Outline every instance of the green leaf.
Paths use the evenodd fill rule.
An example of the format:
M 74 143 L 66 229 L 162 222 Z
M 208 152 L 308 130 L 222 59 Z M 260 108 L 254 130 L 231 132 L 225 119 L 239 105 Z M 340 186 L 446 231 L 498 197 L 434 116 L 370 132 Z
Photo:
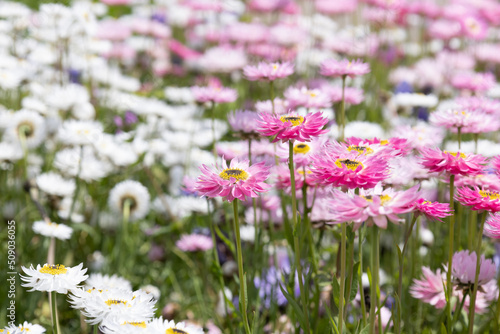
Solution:
M 359 274 L 360 267 L 360 263 L 359 261 L 355 263 L 353 267 L 353 274 L 351 287 L 351 291 L 350 295 L 348 299 L 349 302 L 354 300 L 357 294 L 359 286 L 359 279 L 360 275 Z
M 333 296 L 334 304 L 338 307 L 339 307 L 340 293 L 340 287 L 336 277 L 334 276 L 333 275 L 332 284 Z
M 444 323 L 441 323 L 441 329 L 440 327 L 441 331 L 441 334 L 447 334 L 446 325 L 445 327 Z
M 219 237 L 225 244 L 230 250 L 233 254 L 235 254 L 235 250 L 233 244 L 221 231 L 218 226 L 215 225 L 215 229 L 216 233 Z
M 302 328 L 306 328 L 306 319 L 303 313 L 301 308 L 294 298 L 294 297 L 289 294 L 287 290 L 283 288 L 283 287 L 280 283 L 279 286 L 283 294 L 289 303 L 292 307 Z
M 368 325 L 364 327 L 359 333 L 360 334 L 369 334 L 370 325 Z
M 328 316 L 330 323 L 332 331 L 336 334 L 339 334 L 338 328 L 337 327 L 337 323 L 336 325 L 335 321 L 332 316 L 331 311 L 329 307 L 326 307 L 324 308 Z

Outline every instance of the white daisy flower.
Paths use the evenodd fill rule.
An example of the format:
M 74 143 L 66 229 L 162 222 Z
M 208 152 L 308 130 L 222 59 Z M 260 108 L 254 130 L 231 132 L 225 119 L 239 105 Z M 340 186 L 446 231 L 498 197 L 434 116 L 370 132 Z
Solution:
M 155 286 L 151 285 L 145 285 L 140 288 L 140 290 L 152 296 L 156 301 L 159 300 L 161 293 L 159 288 Z
M 81 165 L 81 169 L 79 168 L 81 152 L 80 154 L 81 147 L 79 147 L 64 149 L 57 152 L 54 161 L 54 166 L 63 173 L 75 177 L 78 175 L 82 179 L 88 182 L 98 180 L 108 175 L 113 169 L 111 165 L 107 163 L 97 159 L 90 147 L 86 146 L 83 149 L 83 159 Z
M 11 162 L 15 161 L 20 160 L 23 156 L 22 150 L 18 143 L 2 142 L 0 142 L 0 161 L 7 161 Z
M 95 121 L 68 120 L 63 123 L 59 129 L 58 133 L 58 137 L 61 142 L 66 144 L 75 145 L 84 145 L 91 144 L 97 142 L 101 137 L 103 132 L 103 128 L 102 123 Z
M 37 176 L 36 181 L 38 188 L 44 192 L 50 195 L 58 196 L 63 197 L 71 197 L 74 192 L 76 187 L 74 179 L 69 180 L 65 179 L 60 175 L 56 173 L 52 172 L 48 172 Z
M 7 333 L 14 334 L 41 334 L 46 332 L 45 328 L 44 328 L 40 325 L 36 324 L 32 324 L 26 321 L 23 323 L 16 327 L 17 326 L 11 326 L 6 328 Z M 0 330 L 0 334 L 4 331 Z
M 34 148 L 40 145 L 46 137 L 46 127 L 44 118 L 37 113 L 33 111 L 23 109 L 14 113 L 10 119 L 10 123 L 7 128 L 5 136 L 6 135 L 7 139 L 21 143 L 21 133 L 24 133 L 26 141 L 26 146 L 29 148 Z
M 126 279 L 117 275 L 111 275 L 113 276 L 105 275 L 98 273 L 94 273 L 89 276 L 84 285 L 89 288 L 104 289 L 111 288 L 115 288 L 132 291 L 132 287 L 130 282 Z
M 74 306 L 79 305 L 83 315 L 87 318 L 86 321 L 91 325 L 99 324 L 108 318 L 120 316 L 136 320 L 147 321 L 154 315 L 155 308 L 154 306 L 155 302 L 151 295 L 145 293 L 139 290 L 134 292 L 120 289 L 96 290 L 91 289 L 86 297 L 82 298 L 74 298 L 70 296 L 70 301 Z
M 117 333 L 124 334 L 129 334 L 150 333 L 150 329 L 148 328 L 149 322 L 143 320 L 131 318 L 128 318 L 121 316 L 117 317 L 110 317 L 104 321 L 99 328 L 102 333 L 105 334 Z
M 22 281 L 27 282 L 21 285 L 32 289 L 28 291 L 45 291 L 49 292 L 54 291 L 64 294 L 67 294 L 68 290 L 73 290 L 77 288 L 77 285 L 86 280 L 88 276 L 85 274 L 88 269 L 82 269 L 84 263 L 82 263 L 74 267 L 66 267 L 63 265 L 55 265 L 45 264 L 43 267 L 38 264 L 35 270 L 31 264 L 31 268 L 21 267 L 26 274 L 26 276 L 20 275 Z
M 61 240 L 66 240 L 70 238 L 73 231 L 73 229 L 65 224 L 49 223 L 45 221 L 36 221 L 33 225 L 33 231 L 38 234 L 48 237 L 54 237 Z
M 149 325 L 150 330 L 151 329 L 150 333 L 159 334 L 159 333 L 172 334 L 203 334 L 204 332 L 202 328 L 197 326 L 187 325 L 183 322 L 177 323 L 177 324 L 173 321 L 165 320 L 164 321 L 162 317 L 153 319 Z
M 123 212 L 124 205 L 126 200 L 130 200 L 130 218 L 132 221 L 144 218 L 149 213 L 150 196 L 146 187 L 145 187 L 139 182 L 131 180 L 127 180 L 117 184 L 110 192 L 108 203 L 112 211 L 121 215 Z

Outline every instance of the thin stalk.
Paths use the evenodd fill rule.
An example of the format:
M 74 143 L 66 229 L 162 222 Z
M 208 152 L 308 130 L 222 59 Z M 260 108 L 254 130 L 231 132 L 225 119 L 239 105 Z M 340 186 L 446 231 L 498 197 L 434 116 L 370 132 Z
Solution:
M 347 281 L 346 291 L 345 296 L 347 296 L 346 299 L 346 304 L 344 308 L 344 318 L 346 317 L 347 307 L 349 302 L 349 298 L 351 293 L 352 285 L 353 272 L 354 258 L 354 242 L 350 243 L 349 250 L 349 254 L 348 261 L 349 259 L 348 270 L 348 275 L 349 279 Z
M 471 250 L 474 248 L 475 233 L 477 226 L 477 211 L 475 210 L 471 210 L 469 219 L 468 234 L 468 249 Z
M 51 237 L 48 251 L 47 262 L 49 264 L 55 264 L 55 255 L 56 241 L 54 237 Z
M 371 258 L 372 278 L 370 294 L 370 316 L 369 333 L 375 333 L 375 324 L 376 310 L 378 305 L 378 301 L 377 294 L 378 287 L 379 255 L 379 236 L 378 227 L 375 225 L 373 225 L 370 230 L 371 238 Z
M 461 203 L 457 203 L 457 207 L 456 226 L 456 235 L 457 245 L 458 249 L 461 249 L 461 227 L 463 220 L 462 213 L 463 215 L 463 206 Z
M 272 107 L 272 111 L 273 115 L 276 114 L 275 111 L 275 105 L 274 101 L 275 97 L 274 90 L 274 81 L 270 81 L 270 96 Z
M 341 264 L 340 262 L 341 268 L 340 286 L 339 305 L 339 310 L 338 325 L 339 333 L 343 334 L 344 308 L 345 281 L 346 269 L 346 238 L 347 240 L 346 231 L 346 227 L 347 223 L 342 223 L 341 226 Z
M 465 300 L 469 292 L 469 290 L 466 290 L 460 303 L 458 309 L 455 309 L 455 314 L 453 320 L 453 326 L 455 325 L 458 320 L 461 313 L 461 311 L 465 302 Z
M 475 316 L 475 307 L 478 288 L 478 281 L 480 270 L 481 254 L 481 250 L 483 231 L 487 213 L 488 212 L 484 211 L 481 218 L 481 223 L 478 236 L 476 237 L 478 238 L 476 250 L 476 262 L 475 279 L 474 284 L 472 288 L 473 289 L 470 302 L 469 313 L 469 334 L 473 333 L 474 322 Z
M 452 314 L 451 307 L 452 291 L 451 272 L 454 249 L 453 245 L 454 235 L 455 214 L 454 207 L 454 185 L 455 175 L 450 175 L 450 207 L 453 213 L 450 217 L 449 236 L 449 254 L 448 259 L 447 282 L 446 286 L 448 299 L 446 310 L 447 309 L 448 318 L 447 327 L 447 332 L 451 333 Z
M 293 141 L 289 141 L 289 166 L 291 181 L 292 210 L 293 229 L 294 243 L 295 259 L 296 269 L 297 267 L 299 285 L 302 304 L 303 312 L 306 319 L 305 321 L 306 323 L 306 334 L 310 334 L 309 320 L 308 309 L 306 302 L 306 292 L 304 288 L 303 278 L 302 273 L 302 268 L 300 260 L 300 247 L 298 233 L 297 212 L 296 193 L 295 178 L 295 174 L 293 158 Z
M 117 268 L 123 268 L 122 264 L 124 263 L 123 259 L 126 259 L 128 255 L 127 249 L 128 249 L 127 245 L 128 235 L 128 227 L 130 215 L 131 199 L 125 199 L 123 206 L 123 216 L 121 230 L 121 234 L 119 242 L 120 242 L 118 249 L 117 248 L 118 254 L 118 261 Z
M 458 127 L 457 130 L 458 144 L 458 148 L 460 151 L 461 147 L 461 127 Z
M 233 202 L 234 224 L 234 231 L 236 239 L 237 258 L 238 266 L 238 271 L 240 287 L 240 300 L 242 309 L 242 313 L 245 331 L 247 334 L 251 333 L 248 321 L 247 307 L 246 298 L 247 295 L 246 290 L 246 284 L 244 276 L 243 267 L 243 259 L 241 245 L 240 231 L 238 211 L 238 201 L 236 198 Z
M 93 328 L 93 332 L 94 334 L 98 334 L 98 325 L 94 325 Z
M 27 158 L 28 156 L 28 152 L 26 140 L 26 131 L 29 131 L 29 128 L 25 125 L 21 125 L 18 130 L 19 137 L 23 154 L 24 172 L 24 176 L 27 181 L 28 179 L 28 162 Z
M 59 323 L 57 308 L 56 292 L 51 290 L 50 294 L 51 304 L 51 314 L 53 333 L 57 334 L 61 333 Z
M 400 265 L 399 270 L 398 290 L 398 295 L 402 303 L 402 280 L 404 264 L 404 258 L 407 247 L 408 242 L 412 233 L 413 228 L 419 216 L 415 215 L 414 215 L 412 220 L 408 231 L 405 237 L 405 240 L 404 245 L 402 251 L 402 261 Z M 397 331 L 400 332 L 400 329 Z
M 342 95 L 341 106 L 340 125 L 340 141 L 344 140 L 345 134 L 345 89 L 346 75 L 342 76 Z
M 359 287 L 361 303 L 362 315 L 362 319 L 363 329 L 366 325 L 366 309 L 364 292 L 362 280 L 361 278 L 363 273 L 363 258 L 362 245 L 363 243 L 361 229 L 360 229 L 358 233 L 358 245 L 359 259 L 360 265 L 359 267 L 361 272 L 360 273 L 358 283 L 359 283 Z

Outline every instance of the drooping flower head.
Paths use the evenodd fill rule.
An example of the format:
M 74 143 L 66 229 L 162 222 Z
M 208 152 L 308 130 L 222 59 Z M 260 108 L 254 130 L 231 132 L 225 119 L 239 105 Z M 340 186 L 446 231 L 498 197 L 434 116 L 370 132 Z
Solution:
M 374 189 L 360 190 L 360 195 L 353 194 L 352 191 L 345 193 L 336 189 L 332 191 L 332 199 L 330 200 L 331 210 L 336 222 L 340 223 L 353 221 L 358 228 L 364 221 L 370 225 L 374 224 L 381 228 L 386 229 L 388 220 L 396 224 L 405 221 L 397 215 L 414 211 L 414 204 L 419 196 L 418 185 L 404 191 L 397 191 L 391 188 L 383 190 L 380 183 Z
M 387 160 L 377 156 L 360 154 L 356 151 L 346 154 L 339 154 L 326 148 L 319 153 L 311 156 L 312 164 L 311 170 L 313 178 L 319 183 L 324 184 L 329 184 L 335 187 L 340 186 L 345 186 L 352 189 L 357 187 L 365 189 L 372 188 L 379 182 L 385 180 L 389 175 L 388 164 Z
M 480 189 L 477 187 L 472 188 L 468 187 L 461 187 L 457 189 L 457 193 L 454 198 L 459 201 L 463 205 L 467 206 L 471 206 L 471 210 L 484 210 L 492 212 L 496 212 L 500 211 L 500 193 L 492 190 Z
M 454 152 L 442 151 L 438 148 L 434 149 L 424 147 L 419 150 L 423 157 L 421 163 L 426 168 L 431 172 L 445 172 L 456 175 L 473 175 L 478 174 L 482 171 L 483 166 L 486 162 L 485 158 L 479 155 L 469 154 L 458 152 Z
M 267 114 L 268 113 L 260 113 L 260 120 L 257 122 L 261 125 L 258 131 L 265 136 L 275 136 L 272 142 L 276 142 L 280 140 L 283 142 L 294 140 L 305 142 L 311 141 L 315 137 L 316 137 L 329 131 L 322 128 L 328 123 L 328 119 L 322 116 L 322 112 L 317 112 L 303 116 L 296 114 L 288 114 L 280 116 Z
M 321 75 L 333 77 L 341 77 L 346 76 L 353 77 L 363 75 L 369 73 L 370 69 L 368 64 L 364 63 L 360 60 L 350 61 L 346 59 L 341 60 L 329 59 L 321 63 L 320 71 Z
M 453 211 L 450 207 L 449 203 L 431 202 L 426 200 L 420 197 L 415 204 L 415 208 L 414 215 L 423 215 L 429 220 L 435 221 L 434 220 L 442 222 L 441 218 L 444 218 L 451 215 Z
M 248 65 L 243 68 L 244 75 L 251 81 L 262 80 L 266 80 L 273 81 L 277 79 L 284 78 L 294 73 L 294 68 L 293 64 L 289 62 L 277 63 L 264 63 L 262 62 L 255 66 Z
M 228 167 L 226 161 L 222 159 L 222 168 L 217 167 L 210 169 L 207 165 L 202 165 L 200 169 L 202 173 L 196 182 L 195 188 L 199 192 L 201 196 L 213 197 L 222 197 L 231 203 L 235 198 L 244 201 L 246 197 L 258 198 L 258 193 L 266 192 L 270 186 L 263 182 L 269 177 L 269 168 L 262 162 L 249 166 L 249 160 L 240 160 L 233 158 Z

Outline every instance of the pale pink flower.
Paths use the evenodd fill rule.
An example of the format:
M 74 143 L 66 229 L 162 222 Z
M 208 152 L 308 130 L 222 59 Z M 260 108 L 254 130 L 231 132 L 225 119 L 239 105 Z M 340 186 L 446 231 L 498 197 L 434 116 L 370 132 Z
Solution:
M 176 243 L 176 247 L 185 252 L 205 251 L 213 248 L 213 243 L 212 238 L 207 236 L 196 234 L 192 234 L 188 235 L 182 235 L 180 239 Z
M 477 256 L 475 252 L 470 252 L 467 250 L 457 252 L 453 255 L 452 266 L 452 275 L 456 284 L 467 285 L 474 284 L 477 261 Z M 478 285 L 480 286 L 489 282 L 495 277 L 496 271 L 496 267 L 492 260 L 486 259 L 483 254 L 480 259 L 480 269 L 478 281 Z
M 286 114 L 290 109 L 290 107 L 288 101 L 279 98 L 275 98 L 274 101 L 274 113 L 281 115 Z M 255 108 L 258 113 L 267 113 L 271 114 L 273 113 L 272 102 L 271 100 L 268 100 L 264 101 L 257 101 L 255 104 Z
M 488 237 L 496 239 L 500 239 L 500 213 L 496 212 L 497 213 L 490 214 L 487 219 L 485 223 L 484 230 L 484 235 L 488 236 Z
M 344 94 L 344 99 L 345 103 L 355 105 L 362 103 L 364 100 L 364 94 L 363 90 L 353 87 L 345 87 Z M 342 99 L 342 87 L 338 86 L 333 86 L 328 85 L 320 88 L 325 92 L 326 92 L 332 102 L 340 102 Z
M 468 90 L 476 92 L 482 92 L 486 91 L 490 89 L 495 85 L 496 81 L 494 75 L 490 73 L 480 73 L 472 72 L 470 73 L 464 73 L 455 75 L 451 80 L 451 85 L 458 89 L 463 90 Z
M 454 20 L 439 19 L 430 23 L 427 30 L 430 37 L 438 39 L 447 40 L 459 36 L 462 30 L 460 23 Z
M 258 121 L 260 118 L 258 113 L 253 111 L 245 110 L 237 110 L 232 112 L 228 116 L 228 121 L 231 126 L 233 131 L 241 134 L 241 136 L 255 138 L 260 137 L 257 130 L 259 126 Z
M 353 77 L 363 75 L 369 73 L 370 69 L 368 64 L 364 63 L 360 60 L 351 61 L 344 59 L 339 61 L 334 59 L 329 59 L 322 62 L 320 70 L 321 75 L 333 77 L 341 77 L 346 76 Z
M 316 0 L 315 3 L 316 9 L 321 13 L 331 15 L 339 14 L 350 13 L 355 11 L 358 5 L 358 0 L 338 0 L 334 1 L 328 0 Z
M 488 27 L 485 21 L 484 21 L 478 17 L 472 15 L 468 15 L 461 18 L 460 21 L 462 27 L 462 31 L 464 35 L 472 39 L 477 40 L 482 40 L 486 38 L 488 31 Z
M 227 33 L 229 38 L 235 41 L 245 43 L 254 43 L 261 42 L 267 39 L 268 31 L 268 27 L 264 25 L 257 23 L 249 23 L 237 22 L 228 26 L 228 31 Z
M 439 269 L 435 273 L 427 267 L 422 267 L 423 277 L 421 280 L 414 279 L 411 287 L 410 288 L 410 293 L 413 297 L 421 300 L 433 306 L 438 309 L 443 309 L 446 305 L 445 289 L 446 279 L 446 274 Z
M 211 84 L 211 85 L 205 87 L 195 86 L 191 87 L 191 91 L 193 95 L 195 100 L 202 103 L 208 102 L 219 103 L 225 103 L 234 102 L 237 98 L 237 92 L 233 89 Z
M 291 109 L 295 109 L 300 106 L 307 108 L 327 108 L 331 106 L 331 102 L 329 97 L 326 93 L 321 90 L 317 89 L 309 89 L 305 87 L 299 88 L 294 87 L 290 87 L 283 93 L 288 102 Z
M 262 62 L 255 66 L 248 65 L 243 68 L 244 75 L 251 81 L 262 80 L 266 80 L 273 81 L 277 79 L 284 78 L 290 75 L 294 72 L 293 64 L 288 62 L 278 63 L 262 63 Z

